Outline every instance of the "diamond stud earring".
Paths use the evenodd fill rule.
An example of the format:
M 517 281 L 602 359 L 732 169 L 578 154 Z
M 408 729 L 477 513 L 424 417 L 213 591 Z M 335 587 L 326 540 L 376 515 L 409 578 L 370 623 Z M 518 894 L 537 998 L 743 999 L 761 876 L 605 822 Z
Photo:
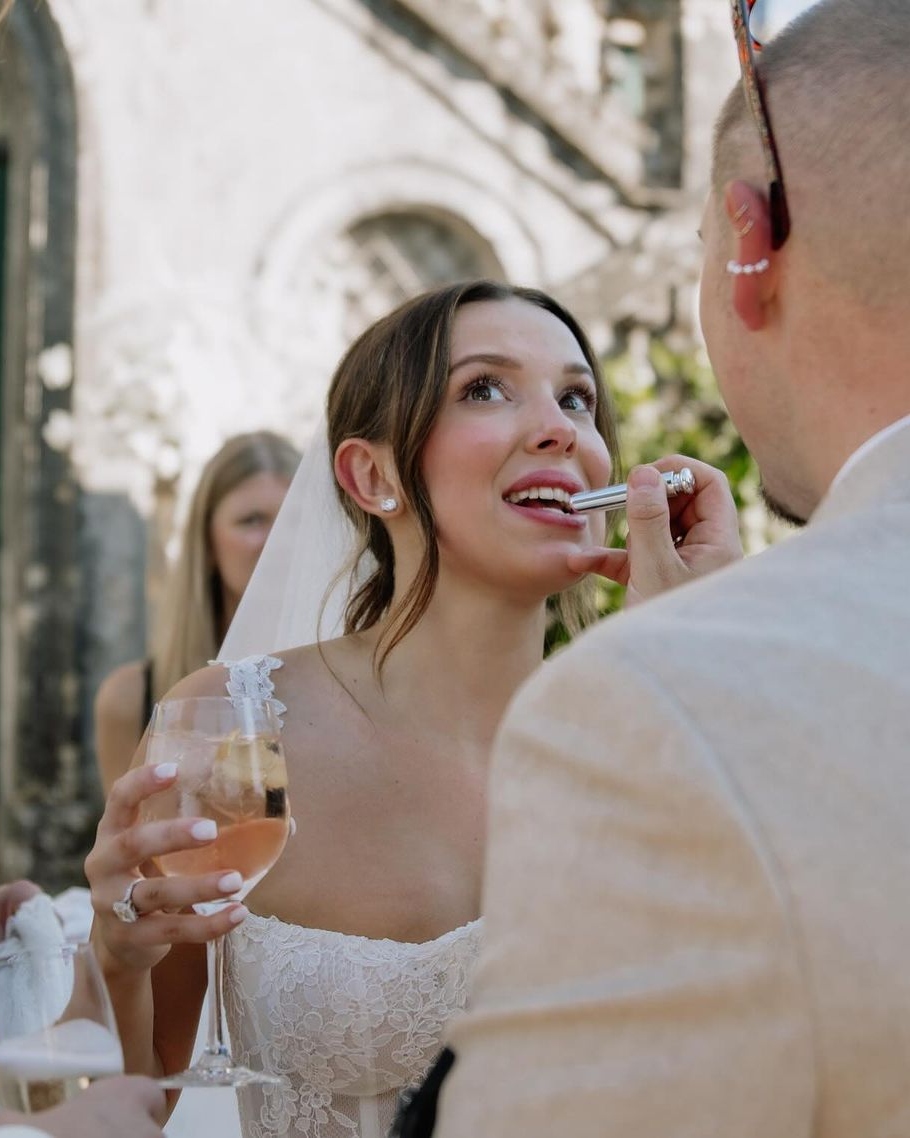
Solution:
M 388 514 L 394 512 L 398 507 L 397 499 L 393 497 L 388 497 L 381 500 L 380 505 L 381 511 Z

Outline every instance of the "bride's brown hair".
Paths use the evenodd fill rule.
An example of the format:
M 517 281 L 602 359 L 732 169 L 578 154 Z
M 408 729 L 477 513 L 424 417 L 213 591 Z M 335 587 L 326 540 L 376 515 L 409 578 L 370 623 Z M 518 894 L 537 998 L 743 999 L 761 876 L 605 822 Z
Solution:
M 407 503 L 425 538 L 423 558 L 415 578 L 390 616 L 376 651 L 377 668 L 420 619 L 433 596 L 440 570 L 435 518 L 421 469 L 422 452 L 448 391 L 452 326 L 458 309 L 471 303 L 520 299 L 550 312 L 570 329 L 593 373 L 597 394 L 595 423 L 618 470 L 618 447 L 612 403 L 605 388 L 599 362 L 581 326 L 557 301 L 541 291 L 484 280 L 449 285 L 414 298 L 368 328 L 344 355 L 332 379 L 327 400 L 328 439 L 332 454 L 346 438 L 360 438 L 389 445 Z M 356 564 L 369 552 L 375 560 L 375 567 L 354 591 L 345 609 L 345 633 L 371 628 L 386 614 L 394 595 L 394 553 L 388 533 L 380 518 L 363 510 L 337 486 L 341 504 L 356 528 L 360 543 L 353 557 Z M 570 631 L 576 631 L 593 612 L 593 597 L 582 582 L 556 599 L 556 614 Z

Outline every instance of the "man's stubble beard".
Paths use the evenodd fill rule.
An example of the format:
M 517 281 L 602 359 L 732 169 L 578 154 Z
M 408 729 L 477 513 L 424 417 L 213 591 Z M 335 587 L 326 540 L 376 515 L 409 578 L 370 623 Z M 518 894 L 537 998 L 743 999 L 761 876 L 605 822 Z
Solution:
M 797 528 L 803 528 L 807 523 L 808 519 L 792 512 L 779 500 L 770 494 L 762 482 L 760 486 L 760 494 L 768 511 L 776 518 Z

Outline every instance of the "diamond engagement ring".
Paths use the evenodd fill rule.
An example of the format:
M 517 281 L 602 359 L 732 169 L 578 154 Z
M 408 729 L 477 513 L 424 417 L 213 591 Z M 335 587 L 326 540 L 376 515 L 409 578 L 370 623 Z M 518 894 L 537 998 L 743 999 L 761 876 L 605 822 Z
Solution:
M 112 909 L 117 918 L 124 923 L 135 923 L 141 915 L 133 903 L 132 895 L 136 885 L 145 880 L 141 877 L 133 880 L 127 888 L 121 900 L 113 902 Z

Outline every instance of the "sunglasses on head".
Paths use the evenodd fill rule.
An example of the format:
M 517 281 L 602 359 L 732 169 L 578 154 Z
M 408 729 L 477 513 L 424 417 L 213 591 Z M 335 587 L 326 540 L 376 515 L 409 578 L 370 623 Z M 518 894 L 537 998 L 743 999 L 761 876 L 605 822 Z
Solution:
M 819 0 L 731 0 L 731 12 L 745 94 L 760 140 L 767 179 L 772 249 L 782 248 L 790 233 L 790 218 L 779 154 L 770 118 L 764 85 L 756 66 L 756 54 L 778 32 L 795 18 L 813 6 Z

